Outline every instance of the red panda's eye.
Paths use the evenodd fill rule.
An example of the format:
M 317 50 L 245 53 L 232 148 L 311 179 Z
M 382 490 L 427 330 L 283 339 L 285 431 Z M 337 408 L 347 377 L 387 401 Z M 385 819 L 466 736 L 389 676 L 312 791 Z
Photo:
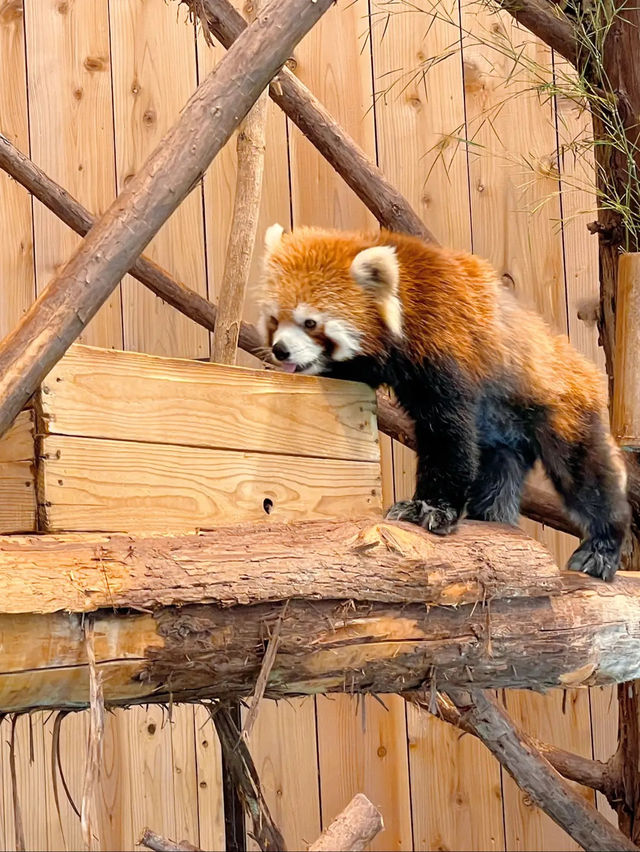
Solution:
M 305 328 L 309 329 L 310 330 L 315 328 L 317 324 L 315 320 L 311 319 L 307 319 L 304 323 Z

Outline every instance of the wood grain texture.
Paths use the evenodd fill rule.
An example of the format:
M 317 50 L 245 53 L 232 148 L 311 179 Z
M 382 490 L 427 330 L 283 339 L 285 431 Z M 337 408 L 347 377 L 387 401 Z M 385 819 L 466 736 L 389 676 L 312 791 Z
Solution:
M 316 737 L 316 723 L 315 702 L 313 697 L 276 702 L 263 699 L 249 742 L 251 753 L 261 780 L 262 789 L 274 821 L 284 836 L 288 849 L 306 849 L 308 844 L 321 833 L 318 760 Z M 254 851 L 258 848 L 254 841 L 249 840 L 249 848 Z
M 414 839 L 414 849 L 448 849 L 501 850 L 505 849 L 502 807 L 501 773 L 498 762 L 489 756 L 485 747 L 474 737 L 461 735 L 455 728 L 408 703 L 407 707 Z
M 616 300 L 616 350 L 614 384 L 615 389 L 611 414 L 613 434 L 623 448 L 637 451 L 640 447 L 640 370 L 638 366 L 640 349 L 640 253 L 627 253 L 620 256 L 618 272 L 618 286 Z
M 364 51 L 355 50 L 354 46 L 364 43 L 368 6 L 363 0 L 348 2 L 340 1 L 296 48 L 294 55 L 296 76 L 311 89 L 334 117 L 368 155 L 375 158 L 375 142 L 372 100 L 370 51 L 366 43 Z M 376 227 L 374 217 L 338 177 L 331 167 L 296 127 L 290 129 L 290 148 L 293 224 L 348 228 Z M 332 44 L 332 56 L 327 55 L 326 44 Z
M 35 288 L 31 201 L 27 194 L 5 174 L 0 174 L 0 227 L 2 235 L 2 249 L 0 253 L 0 279 L 3 283 L 0 293 L 0 338 L 4 337 L 15 325 L 35 297 Z M 25 152 L 29 153 L 29 147 L 23 4 L 18 2 L 4 4 L 0 11 L 0 63 L 6 78 L 11 80 L 11 85 L 2 86 L 0 90 L 0 129 L 3 135 Z
M 49 532 L 63 530 L 160 531 L 164 529 L 189 530 L 245 520 L 286 520 L 340 517 L 379 516 L 381 511 L 380 469 L 377 463 L 276 455 L 52 435 L 42 439 L 38 486 L 45 499 L 39 510 L 42 528 Z
M 384 706 L 370 696 L 337 695 L 329 697 L 318 696 L 318 737 L 320 764 L 322 813 L 323 826 L 327 826 L 336 818 L 357 792 L 362 792 L 379 808 L 385 820 L 385 827 L 367 848 L 374 850 L 397 850 L 413 848 L 404 700 L 398 696 L 388 695 L 383 697 Z M 336 739 L 336 724 L 341 736 Z
M 0 440 L 0 533 L 35 531 L 36 527 L 35 462 L 35 430 L 33 410 L 21 412 L 12 428 Z
M 42 379 L 80 333 L 154 235 L 189 193 L 200 174 L 214 158 L 292 48 L 325 12 L 330 0 L 309 4 L 302 0 L 281 0 L 281 16 L 268 10 L 244 32 L 186 105 L 179 119 L 140 170 L 96 224 L 59 274 L 54 277 L 19 325 L 0 345 L 0 433 L 6 431 Z M 254 69 L 251 61 L 260 56 Z M 190 157 L 183 156 L 188 148 Z
M 197 780 L 197 797 L 199 838 L 198 845 L 203 849 L 224 849 L 225 835 L 222 786 L 220 778 L 221 768 L 221 754 L 219 742 L 207 708 L 197 704 L 193 709 L 194 715 L 195 743 L 195 756 Z
M 108 0 L 86 0 L 80 3 L 61 3 L 56 0 L 32 0 L 25 3 L 31 156 L 38 165 L 82 203 L 99 216 L 105 211 L 115 197 L 113 123 Z M 34 233 L 38 292 L 42 292 L 49 281 L 55 277 L 81 241 L 40 203 L 34 203 Z M 80 336 L 84 342 L 104 346 L 120 346 L 122 342 L 121 293 L 116 289 L 90 326 Z
M 375 411 L 375 394 L 366 385 L 273 372 L 257 371 L 190 361 L 73 346 L 46 378 L 40 400 L 45 430 L 50 433 L 189 446 L 377 462 L 379 458 Z
M 176 120 L 197 85 L 194 31 L 174 4 L 128 0 L 120 0 L 110 4 L 118 190 L 125 187 Z M 158 354 L 192 357 L 209 356 L 208 334 L 137 284 L 128 276 L 123 281 L 123 311 L 126 348 Z M 146 253 L 149 258 L 172 272 L 175 277 L 203 296 L 207 294 L 205 269 L 202 200 L 199 192 L 192 192 L 147 247 Z

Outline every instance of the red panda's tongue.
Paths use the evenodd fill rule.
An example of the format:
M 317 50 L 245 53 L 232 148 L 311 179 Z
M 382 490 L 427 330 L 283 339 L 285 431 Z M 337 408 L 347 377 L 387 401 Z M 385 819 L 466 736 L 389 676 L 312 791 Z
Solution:
M 296 369 L 296 364 L 292 362 L 282 362 L 280 366 L 284 372 L 290 373 L 294 373 Z

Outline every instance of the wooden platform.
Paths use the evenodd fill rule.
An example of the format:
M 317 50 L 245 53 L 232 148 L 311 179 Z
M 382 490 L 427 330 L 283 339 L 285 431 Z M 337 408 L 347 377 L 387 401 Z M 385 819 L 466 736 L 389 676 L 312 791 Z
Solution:
M 380 468 L 374 393 L 364 385 L 79 346 L 74 346 L 45 379 L 30 410 L 23 412 L 0 444 L 0 532 L 57 531 L 185 531 L 244 520 L 285 520 L 378 515 L 381 510 Z

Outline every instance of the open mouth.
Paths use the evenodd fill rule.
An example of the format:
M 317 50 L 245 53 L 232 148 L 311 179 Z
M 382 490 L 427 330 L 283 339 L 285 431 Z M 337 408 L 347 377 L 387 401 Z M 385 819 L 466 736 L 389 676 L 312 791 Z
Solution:
M 308 369 L 312 366 L 313 362 L 309 362 L 305 364 L 298 364 L 294 362 L 284 361 L 279 363 L 280 368 L 287 373 L 299 373 L 303 372 Z

